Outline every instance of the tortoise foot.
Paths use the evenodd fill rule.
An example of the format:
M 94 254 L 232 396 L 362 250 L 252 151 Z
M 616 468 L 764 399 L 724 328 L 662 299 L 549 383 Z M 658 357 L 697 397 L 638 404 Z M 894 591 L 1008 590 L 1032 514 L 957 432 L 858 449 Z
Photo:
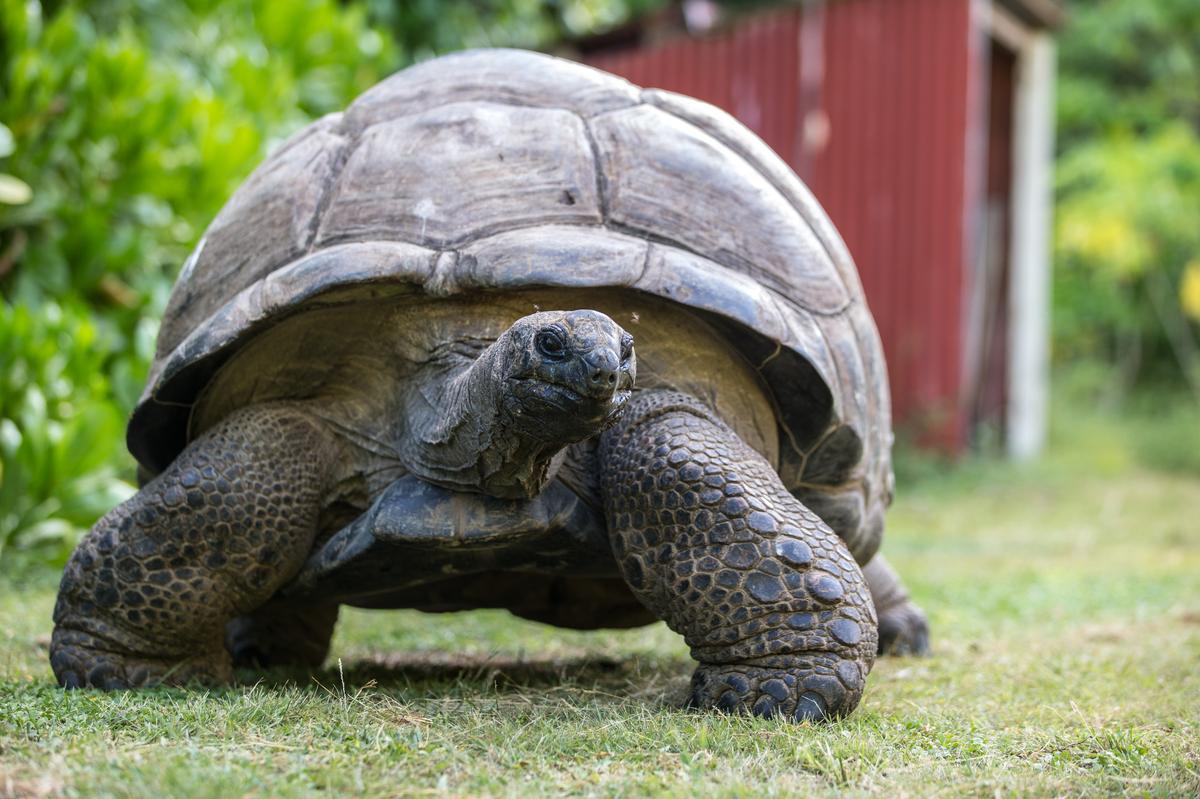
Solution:
M 928 621 L 924 612 L 909 599 L 899 604 L 880 610 L 878 615 L 879 647 L 879 654 L 895 656 L 921 656 L 928 655 L 930 650 Z
M 326 440 L 317 423 L 300 411 L 280 404 L 243 408 L 197 439 L 159 476 L 97 522 L 79 544 L 64 569 L 54 613 L 55 630 L 50 649 L 51 666 L 63 687 L 131 688 L 161 684 L 228 683 L 233 679 L 230 657 L 221 642 L 227 621 L 260 608 L 298 569 L 311 545 L 318 516 Z
M 85 632 L 60 627 L 53 635 L 50 652 L 51 665 L 59 684 L 68 689 L 91 687 L 106 690 L 116 690 L 195 683 L 217 685 L 231 683 L 233 674 L 226 653 L 198 654 L 179 660 L 159 659 L 121 653 L 113 643 Z
M 689 705 L 700 709 L 713 709 L 730 714 L 750 714 L 766 718 L 781 717 L 796 721 L 821 721 L 844 716 L 853 709 L 863 689 L 864 677 L 858 664 L 853 661 L 832 658 L 828 661 L 794 669 L 732 664 L 699 666 L 693 676 Z

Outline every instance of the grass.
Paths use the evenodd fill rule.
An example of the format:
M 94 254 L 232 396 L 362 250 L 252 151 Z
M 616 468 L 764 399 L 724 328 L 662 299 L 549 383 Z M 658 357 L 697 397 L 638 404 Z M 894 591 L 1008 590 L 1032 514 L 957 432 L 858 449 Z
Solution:
M 910 461 L 890 523 L 887 551 L 931 616 L 936 652 L 932 658 L 879 661 L 859 710 L 848 720 L 816 727 L 681 711 L 691 665 L 678 638 L 661 626 L 622 632 L 572 633 L 485 612 L 441 617 L 402 612 L 345 612 L 328 670 L 316 675 L 247 673 L 241 686 L 222 691 L 62 692 L 53 687 L 44 652 L 54 591 L 52 574 L 0 580 L 0 796 L 291 796 L 496 795 L 830 796 L 1085 795 L 1179 796 L 1200 794 L 1200 482 L 1194 472 L 1156 472 L 1141 464 L 1120 419 L 1068 413 L 1049 456 L 1033 466 L 971 461 L 954 469 Z M 1200 446 L 1200 432 L 1187 424 L 1171 436 L 1183 447 Z

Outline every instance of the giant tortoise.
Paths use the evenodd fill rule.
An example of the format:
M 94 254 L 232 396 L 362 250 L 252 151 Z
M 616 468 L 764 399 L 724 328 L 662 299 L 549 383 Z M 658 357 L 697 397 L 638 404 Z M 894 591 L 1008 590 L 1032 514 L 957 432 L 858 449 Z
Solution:
M 479 50 L 442 57 L 402 71 L 290 138 L 259 167 L 218 214 L 183 269 L 165 311 L 147 387 L 128 425 L 128 446 L 140 464 L 141 491 L 100 520 L 77 548 L 62 577 L 49 659 L 62 686 L 111 688 L 232 680 L 234 665 L 321 664 L 341 605 L 445 611 L 502 607 L 521 617 L 571 628 L 629 627 L 661 620 L 684 637 L 699 664 L 690 687 L 692 705 L 803 720 L 845 715 L 856 706 L 878 648 L 923 649 L 926 623 L 877 551 L 891 494 L 889 394 L 880 343 L 851 259 L 825 214 L 793 173 L 751 132 L 707 103 L 646 89 L 576 63 L 522 51 Z

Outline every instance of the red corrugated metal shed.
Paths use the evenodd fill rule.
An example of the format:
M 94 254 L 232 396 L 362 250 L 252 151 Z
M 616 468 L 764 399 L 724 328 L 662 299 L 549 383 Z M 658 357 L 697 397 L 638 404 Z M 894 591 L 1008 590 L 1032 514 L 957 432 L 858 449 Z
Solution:
M 970 0 L 848 0 L 781 8 L 755 14 L 723 32 L 703 38 L 678 37 L 645 49 L 593 54 L 586 61 L 645 86 L 676 91 L 706 100 L 731 112 L 772 146 L 806 181 L 832 217 L 855 259 L 886 349 L 896 418 L 927 440 L 952 450 L 962 447 L 966 434 L 964 371 L 964 301 L 970 254 L 969 210 L 978 177 L 970 171 L 976 51 Z

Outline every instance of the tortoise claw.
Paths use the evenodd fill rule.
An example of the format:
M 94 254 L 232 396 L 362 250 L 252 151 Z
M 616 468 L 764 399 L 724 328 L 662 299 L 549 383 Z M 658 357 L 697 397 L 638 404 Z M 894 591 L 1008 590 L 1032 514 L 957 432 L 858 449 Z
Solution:
M 694 674 L 688 705 L 700 709 L 712 709 L 731 714 L 745 714 L 768 718 L 782 717 L 794 721 L 824 721 L 843 716 L 853 708 L 862 690 L 862 678 L 856 664 L 850 663 L 856 668 L 843 667 L 841 660 L 833 668 L 829 662 L 812 663 L 796 669 L 736 665 L 701 665 Z

